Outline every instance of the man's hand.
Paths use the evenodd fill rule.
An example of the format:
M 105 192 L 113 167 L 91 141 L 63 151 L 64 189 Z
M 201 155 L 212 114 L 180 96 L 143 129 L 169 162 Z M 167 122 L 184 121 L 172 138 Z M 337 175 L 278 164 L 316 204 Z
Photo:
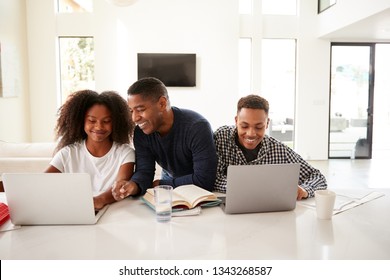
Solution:
M 299 186 L 298 187 L 297 196 L 297 200 L 302 200 L 300 199 L 307 198 L 308 196 L 308 194 L 306 190 Z
M 152 186 L 152 187 L 156 187 L 156 186 L 160 185 L 160 180 L 154 180 Z
M 123 199 L 131 195 L 135 195 L 138 194 L 139 190 L 139 188 L 135 182 L 131 181 L 125 181 L 121 180 L 123 181 L 116 181 L 113 186 L 112 189 L 112 195 L 114 198 L 114 199 L 118 201 Z

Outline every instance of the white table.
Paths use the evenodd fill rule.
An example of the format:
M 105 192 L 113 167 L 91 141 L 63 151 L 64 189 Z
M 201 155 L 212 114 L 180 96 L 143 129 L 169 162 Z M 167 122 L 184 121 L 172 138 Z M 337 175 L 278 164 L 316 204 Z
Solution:
M 218 207 L 203 209 L 200 216 L 174 217 L 170 224 L 160 224 L 155 221 L 154 212 L 139 200 L 129 199 L 113 204 L 96 225 L 74 226 L 24 226 L 20 229 L 6 232 L 0 232 L 0 260 L 13 259 L 111 259 L 115 260 L 128 259 L 243 259 L 390 259 L 390 190 L 379 189 L 387 195 L 334 216 L 332 221 L 317 220 L 315 211 L 298 204 L 294 211 L 273 213 L 227 215 Z M 0 201 L 5 200 L 4 193 L 0 193 Z

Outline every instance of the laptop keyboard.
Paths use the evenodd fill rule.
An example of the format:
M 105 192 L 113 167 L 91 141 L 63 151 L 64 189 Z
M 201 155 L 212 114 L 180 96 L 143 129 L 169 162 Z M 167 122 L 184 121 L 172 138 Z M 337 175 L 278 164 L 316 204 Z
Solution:
M 2 203 L 0 203 L 0 225 L 4 224 L 10 217 L 9 212 L 8 206 L 6 204 Z

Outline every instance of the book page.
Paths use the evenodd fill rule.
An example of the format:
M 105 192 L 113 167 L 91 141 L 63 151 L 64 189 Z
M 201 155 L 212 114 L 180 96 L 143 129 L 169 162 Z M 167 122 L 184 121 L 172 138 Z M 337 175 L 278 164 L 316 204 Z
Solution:
M 190 203 L 192 208 L 201 202 L 206 201 L 212 201 L 217 199 L 217 197 L 213 193 L 199 187 L 195 185 L 184 185 L 174 189 L 174 194 L 180 196 Z
M 191 207 L 190 203 L 186 201 L 183 197 L 175 193 L 175 191 L 173 191 L 172 196 L 172 207 L 181 206 L 182 206 L 185 208 L 191 208 Z M 146 201 L 150 203 L 153 207 L 155 206 L 154 195 L 154 190 L 153 188 L 149 188 L 143 197 Z
M 172 197 L 172 207 L 184 206 L 186 208 L 192 208 L 198 205 L 199 203 L 207 201 L 219 201 L 215 194 L 199 187 L 195 185 L 185 185 L 177 187 L 173 190 Z M 148 188 L 144 197 L 150 204 L 154 205 L 154 192 L 153 188 Z
M 197 207 L 189 209 L 188 207 L 178 205 L 180 206 L 177 209 L 176 207 L 172 208 L 172 217 L 186 216 L 190 216 L 199 215 L 201 212 L 201 207 Z M 155 211 L 155 207 L 154 196 L 151 195 L 150 192 L 146 192 L 146 194 L 142 197 L 139 199 L 142 201 L 149 207 L 154 211 Z M 0 227 L 0 231 L 2 231 L 1 225 Z
M 190 202 L 189 202 L 183 197 L 175 192 L 175 190 L 174 188 L 172 195 L 172 206 L 174 207 L 181 206 L 185 206 L 187 208 L 192 208 L 192 206 Z

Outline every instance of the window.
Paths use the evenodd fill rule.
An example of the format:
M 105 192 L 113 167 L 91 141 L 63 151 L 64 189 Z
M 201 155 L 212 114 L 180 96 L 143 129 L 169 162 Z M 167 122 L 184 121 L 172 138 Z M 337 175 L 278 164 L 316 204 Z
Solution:
M 270 105 L 270 109 L 269 116 L 271 120 L 269 127 L 269 135 L 283 142 L 293 148 L 294 132 L 295 98 L 295 78 L 296 56 L 296 41 L 293 39 L 262 39 L 261 71 L 262 75 L 261 82 L 262 84 L 261 95 L 269 101 Z
M 92 1 L 94 0 L 58 0 L 58 12 L 61 13 L 66 13 L 85 12 L 92 12 L 92 5 L 93 7 Z
M 318 0 L 318 13 L 320 13 L 325 10 L 334 5 L 335 3 L 336 5 L 336 0 Z
M 252 0 L 239 0 L 239 14 L 252 14 Z
M 60 98 L 60 104 L 63 104 L 68 95 L 78 90 L 87 89 L 95 90 L 94 65 L 94 41 L 92 37 L 60 37 L 59 41 L 61 89 Z
M 262 13 L 264 14 L 277 15 L 296 15 L 297 13 L 297 5 L 296 0 L 262 0 Z

